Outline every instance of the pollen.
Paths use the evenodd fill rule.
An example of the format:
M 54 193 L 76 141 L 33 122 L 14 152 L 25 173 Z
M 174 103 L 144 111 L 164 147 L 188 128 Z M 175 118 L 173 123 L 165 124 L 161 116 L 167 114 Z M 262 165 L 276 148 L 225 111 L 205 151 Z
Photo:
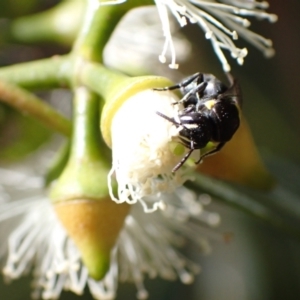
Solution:
M 211 101 L 206 101 L 204 104 L 210 111 L 215 104 L 217 102 L 214 100 L 209 100 Z
M 163 204 L 159 199 L 149 207 L 142 199 L 146 196 L 159 195 L 163 192 L 171 192 L 177 187 L 183 184 L 186 179 L 181 172 L 172 173 L 172 169 L 180 159 L 178 152 L 174 151 L 174 144 L 173 140 L 179 135 L 180 128 L 176 128 L 172 123 L 159 116 L 156 112 L 158 111 L 171 117 L 177 115 L 180 108 L 179 104 L 174 105 L 178 100 L 174 94 L 168 91 L 164 92 L 159 92 L 151 90 L 147 90 L 136 94 L 125 102 L 115 115 L 112 124 L 112 152 L 113 158 L 112 169 L 108 176 L 108 180 L 111 198 L 118 203 L 126 202 L 130 204 L 133 204 L 139 201 L 144 207 L 146 212 L 151 212 L 159 208 L 163 208 Z M 113 174 L 118 184 L 117 192 L 113 192 L 112 184 Z

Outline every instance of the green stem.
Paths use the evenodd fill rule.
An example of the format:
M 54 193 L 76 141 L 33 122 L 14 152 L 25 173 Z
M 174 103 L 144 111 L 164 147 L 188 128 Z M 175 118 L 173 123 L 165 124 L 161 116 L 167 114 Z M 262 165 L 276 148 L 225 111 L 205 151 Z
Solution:
M 80 87 L 75 89 L 74 105 L 73 134 L 71 148 L 71 158 L 77 159 L 81 160 L 87 158 L 94 160 L 102 159 L 100 151 L 102 141 L 101 143 L 99 124 L 99 113 L 100 106 L 99 101 L 99 97 L 94 94 L 84 87 Z
M 52 8 L 38 13 L 17 18 L 11 21 L 2 33 L 5 36 L 6 40 L 15 41 L 27 44 L 29 43 L 48 42 L 55 42 L 66 45 L 71 45 L 75 38 L 82 21 L 82 12 L 84 8 L 84 1 L 63 1 Z
M 71 131 L 69 122 L 50 107 L 43 103 L 38 98 L 19 88 L 9 85 L 12 84 L 31 90 L 38 89 L 46 89 L 60 87 L 69 87 L 74 86 L 74 91 L 82 84 L 81 79 L 82 66 L 92 61 L 101 61 L 103 49 L 115 27 L 123 15 L 131 9 L 138 6 L 148 4 L 148 0 L 141 1 L 135 0 L 131 0 L 119 5 L 100 6 L 98 0 L 87 0 L 87 9 L 81 32 L 78 37 L 71 55 L 61 56 L 56 56 L 51 58 L 0 68 L 0 78 L 9 83 L 1 84 L 3 100 L 18 109 L 26 112 L 56 130 L 68 136 Z M 95 86 L 100 82 L 99 78 L 101 78 L 101 88 L 96 91 L 102 96 L 107 96 L 114 86 L 117 91 L 119 86 L 116 82 L 124 84 L 124 76 L 108 70 L 102 66 L 98 65 L 98 76 L 92 71 L 88 76 Z
M 153 4 L 153 2 L 149 0 L 129 0 L 117 5 L 109 5 L 99 6 L 100 2 L 97 0 L 87 0 L 88 3 L 85 14 L 82 27 L 74 46 L 73 53 L 75 53 L 87 60 L 93 61 L 102 62 L 102 58 L 103 50 L 112 33 L 122 17 L 130 10 L 136 7 L 144 5 Z
M 70 86 L 70 81 L 71 75 L 73 71 L 73 59 L 69 54 L 64 56 L 56 56 L 49 58 L 31 62 L 27 62 L 9 66 L 0 68 L 0 80 L 2 79 L 8 82 L 30 90 L 39 90 Z
M 209 177 L 204 176 L 199 174 L 195 174 L 195 181 L 192 182 L 188 182 L 187 186 L 197 191 L 206 192 L 223 202 L 246 213 L 251 216 L 261 220 L 266 223 L 289 234 L 294 237 L 300 240 L 300 231 L 297 226 L 294 226 L 286 221 L 284 218 L 277 214 L 269 208 L 260 203 L 257 202 L 253 199 L 244 193 L 242 193 L 235 189 L 231 187 L 227 184 Z
M 81 84 L 87 87 L 98 94 L 106 101 L 111 101 L 111 97 L 119 97 L 126 98 L 131 96 L 135 93 L 146 89 L 150 89 L 156 87 L 161 87 L 166 86 L 172 84 L 168 79 L 162 77 L 156 76 L 144 76 L 130 77 L 116 71 L 109 69 L 98 63 L 88 62 L 84 61 L 78 71 L 79 71 L 79 75 L 78 79 Z
M 80 70 L 80 77 L 79 79 L 81 83 L 106 99 L 109 93 L 118 83 L 130 78 L 123 74 L 109 69 L 98 63 L 84 62 Z
M 68 162 L 51 191 L 51 197 L 54 202 L 65 201 L 76 199 L 102 199 L 106 197 L 108 193 L 107 182 L 107 174 L 109 167 L 103 149 L 103 145 L 100 137 L 99 118 L 99 98 L 96 94 L 91 92 L 86 87 L 79 87 L 75 89 L 74 105 L 73 130 L 71 142 L 71 147 Z
M 0 81 L 0 101 L 4 102 L 22 112 L 28 114 L 38 120 L 45 125 L 54 130 L 66 136 L 71 136 L 71 124 L 69 120 L 55 110 L 49 105 L 45 103 L 40 99 L 34 95 L 27 91 L 5 82 Z

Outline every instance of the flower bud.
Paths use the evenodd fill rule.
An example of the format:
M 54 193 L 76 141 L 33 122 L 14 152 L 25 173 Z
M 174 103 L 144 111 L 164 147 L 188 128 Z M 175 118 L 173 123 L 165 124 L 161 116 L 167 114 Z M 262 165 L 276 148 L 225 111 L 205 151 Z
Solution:
M 97 280 L 102 279 L 108 270 L 110 265 L 110 253 L 123 226 L 124 221 L 129 211 L 130 206 L 126 204 L 117 204 L 108 197 L 107 198 L 95 200 L 87 199 L 74 199 L 70 201 L 54 203 L 54 208 L 61 222 L 64 226 L 67 232 L 78 248 L 82 256 L 82 261 L 88 270 L 91 277 Z
M 74 120 L 73 133 L 68 161 L 65 166 L 64 160 L 60 160 L 63 167 L 63 171 L 52 185 L 50 194 L 56 213 L 81 254 L 82 260 L 89 272 L 90 276 L 97 280 L 102 279 L 108 270 L 110 263 L 110 254 L 113 247 L 124 222 L 125 218 L 129 211 L 129 205 L 125 204 L 119 205 L 109 199 L 108 194 L 107 182 L 108 164 L 105 160 L 104 147 L 100 140 L 99 121 L 99 99 L 95 94 L 91 93 L 85 88 L 80 88 L 76 91 L 74 103 Z
M 81 254 L 83 262 L 87 268 L 91 277 L 98 280 L 102 278 L 108 270 L 110 262 L 110 253 L 113 247 L 127 215 L 129 211 L 130 206 L 126 204 L 117 204 L 108 197 L 108 193 L 106 179 L 108 170 L 104 167 L 102 163 L 90 157 L 87 157 L 81 161 L 71 158 L 67 165 L 58 179 L 52 186 L 50 195 L 55 210 L 59 219 Z

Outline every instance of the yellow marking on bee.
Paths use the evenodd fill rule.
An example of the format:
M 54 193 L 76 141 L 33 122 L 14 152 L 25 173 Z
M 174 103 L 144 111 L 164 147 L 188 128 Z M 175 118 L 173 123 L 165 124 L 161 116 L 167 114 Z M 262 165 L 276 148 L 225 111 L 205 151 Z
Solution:
M 215 105 L 216 101 L 217 100 L 210 100 L 204 103 L 204 104 L 210 111 L 214 105 Z

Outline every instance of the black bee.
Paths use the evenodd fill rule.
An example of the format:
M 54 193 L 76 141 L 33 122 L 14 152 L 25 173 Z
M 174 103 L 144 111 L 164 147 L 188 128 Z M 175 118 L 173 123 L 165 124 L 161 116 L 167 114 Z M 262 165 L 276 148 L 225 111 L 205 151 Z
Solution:
M 239 110 L 242 101 L 240 88 L 237 82 L 228 73 L 228 77 L 231 83 L 229 88 L 211 74 L 197 73 L 185 79 L 179 84 L 169 87 L 154 89 L 160 91 L 179 89 L 184 97 L 177 103 L 182 103 L 184 108 L 179 112 L 178 116 L 173 117 L 169 117 L 159 112 L 157 114 L 172 123 L 177 127 L 183 127 L 179 132 L 179 140 L 186 148 L 190 149 L 178 164 L 173 168 L 172 172 L 174 172 L 182 166 L 192 153 L 195 150 L 204 148 L 210 142 L 216 143 L 215 148 L 203 154 L 195 163 L 198 164 L 202 161 L 204 157 L 211 155 L 219 151 L 232 137 L 238 128 L 240 123 Z

